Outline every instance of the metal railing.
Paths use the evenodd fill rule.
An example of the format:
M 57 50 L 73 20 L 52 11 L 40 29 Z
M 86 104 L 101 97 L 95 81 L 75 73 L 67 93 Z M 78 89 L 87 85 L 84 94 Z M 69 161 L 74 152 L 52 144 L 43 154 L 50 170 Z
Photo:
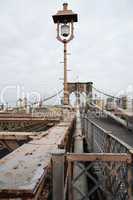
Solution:
M 110 154 L 109 157 L 111 156 L 112 161 L 108 162 L 107 161 L 103 162 L 100 161 L 91 163 L 92 166 L 93 164 L 93 170 L 94 174 L 99 182 L 103 189 L 103 193 L 106 194 L 106 199 L 116 200 L 129 199 L 133 199 L 133 195 L 131 193 L 132 188 L 131 181 L 132 180 L 133 182 L 133 178 L 132 171 L 133 173 L 132 166 L 133 162 L 132 161 L 132 157 L 133 149 L 128 145 L 113 135 L 112 135 L 110 131 L 107 131 L 102 128 L 92 121 L 86 116 L 82 116 L 82 126 L 85 139 L 87 144 L 88 150 L 90 152 L 103 154 L 106 153 Z M 126 161 L 125 162 L 121 162 L 119 161 L 122 157 L 123 153 L 127 154 L 126 155 L 131 157 L 130 164 Z M 116 154 L 117 156 L 118 154 L 118 161 L 114 160 Z
M 131 147 L 122 141 L 120 140 L 112 134 L 111 135 L 111 131 L 108 131 L 104 129 L 97 124 L 91 120 L 86 116 L 83 116 L 82 119 L 82 127 L 84 136 L 87 143 L 89 152 L 100 153 L 132 153 L 132 147 Z
M 127 153 L 120 153 L 122 154 L 114 153 L 115 154 L 109 153 L 90 153 L 74 154 L 76 153 L 64 154 L 60 153 L 53 156 L 52 161 L 53 159 L 53 200 L 60 200 L 58 199 L 65 200 L 90 200 L 94 199 L 101 200 L 133 200 L 132 189 L 132 182 L 133 178 L 132 173 L 132 156 Z M 65 178 L 64 170 L 66 166 L 63 164 L 66 158 L 68 168 L 67 169 L 67 175 Z M 76 166 L 80 170 L 76 170 L 77 174 L 73 173 Z M 82 176 L 86 178 L 85 182 L 83 182 Z M 78 199 L 74 197 L 78 195 Z M 87 187 L 85 186 L 88 182 Z
M 83 135 L 88 147 L 88 153 L 77 154 L 73 153 L 66 153 L 56 156 L 56 163 L 60 163 L 60 165 L 56 165 L 56 170 L 59 174 L 55 174 L 53 185 L 58 188 L 53 192 L 54 200 L 62 199 L 71 200 L 91 200 L 95 199 L 102 200 L 133 200 L 133 191 L 132 193 L 133 185 L 133 149 L 129 146 L 111 134 L 111 132 L 105 130 L 96 124 L 85 116 L 82 116 L 81 120 L 82 124 Z M 67 170 L 66 177 L 63 172 L 67 165 Z M 76 170 L 76 175 L 74 172 L 75 166 L 80 170 Z M 78 199 L 75 198 L 75 192 L 78 193 Z M 82 180 L 83 175 L 85 178 L 85 184 Z M 56 193 L 57 189 L 60 192 Z M 62 188 L 62 182 L 64 185 Z M 62 160 L 60 157 L 63 156 Z M 58 185 L 56 184 L 58 180 Z M 85 186 L 87 182 L 87 187 Z M 63 191 L 61 192 L 61 187 Z
M 132 177 L 131 174 L 131 167 L 132 159 L 130 155 L 126 153 L 124 154 L 116 154 L 106 153 L 102 154 L 90 153 L 88 154 L 73 154 L 67 155 L 67 159 L 69 164 L 68 183 L 69 189 L 68 193 L 69 195 L 68 199 L 71 200 L 84 200 L 82 199 L 88 200 L 95 199 L 104 200 L 102 199 L 111 200 L 127 200 L 132 199 L 131 188 L 132 187 L 131 182 Z M 88 182 L 88 188 L 84 190 L 86 192 L 81 191 L 81 188 L 83 184 L 82 182 L 79 182 L 82 176 L 86 176 L 86 178 Z M 75 165 L 79 167 L 80 168 L 79 173 L 73 176 L 72 168 L 73 164 L 75 167 Z M 79 194 L 79 196 L 78 194 L 79 199 L 75 199 L 74 196 L 75 192 Z

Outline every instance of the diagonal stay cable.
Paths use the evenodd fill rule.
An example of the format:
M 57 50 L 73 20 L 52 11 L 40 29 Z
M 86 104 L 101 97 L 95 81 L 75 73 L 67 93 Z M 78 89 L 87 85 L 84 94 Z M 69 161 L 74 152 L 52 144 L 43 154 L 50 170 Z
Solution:
M 106 93 L 100 90 L 93 86 L 92 86 L 94 90 L 101 94 L 106 95 L 104 96 L 110 97 L 114 99 L 120 99 L 120 98 Z
M 60 91 L 53 95 L 43 99 L 42 102 L 45 102 L 52 99 L 53 98 L 59 95 L 63 90 L 62 88 Z M 40 102 L 38 101 L 37 101 L 30 104 L 35 105 Z

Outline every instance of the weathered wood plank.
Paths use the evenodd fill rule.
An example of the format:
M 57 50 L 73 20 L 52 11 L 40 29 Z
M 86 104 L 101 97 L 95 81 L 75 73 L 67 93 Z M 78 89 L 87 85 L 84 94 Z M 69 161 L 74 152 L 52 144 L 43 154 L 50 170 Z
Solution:
M 29 196 L 34 196 L 39 187 L 44 177 L 51 159 L 51 152 L 57 150 L 58 146 L 63 140 L 70 131 L 72 126 L 73 120 L 71 119 L 67 122 L 61 123 L 58 125 L 48 130 L 48 135 L 43 138 L 39 140 L 33 140 L 26 144 L 25 144 L 11 153 L 7 156 L 0 160 L 0 197 L 8 198 L 11 197 L 21 197 L 26 195 Z
M 21 118 L 13 117 L 7 117 L 5 118 L 0 118 L 0 122 L 59 122 L 60 120 L 60 118 L 50 118 L 36 117 L 26 117 L 22 118 L 21 116 Z
M 26 140 L 35 139 L 35 138 L 37 139 L 43 136 L 47 135 L 47 131 L 42 131 L 44 132 L 40 131 L 42 132 L 0 132 L 0 140 L 20 140 L 18 141 L 22 140 Z
M 70 154 L 72 153 L 68 154 L 67 155 L 67 159 L 72 162 L 78 161 L 83 162 L 97 161 L 104 162 L 119 162 L 132 163 L 132 155 L 125 153 L 79 153 L 81 154 L 76 153 Z

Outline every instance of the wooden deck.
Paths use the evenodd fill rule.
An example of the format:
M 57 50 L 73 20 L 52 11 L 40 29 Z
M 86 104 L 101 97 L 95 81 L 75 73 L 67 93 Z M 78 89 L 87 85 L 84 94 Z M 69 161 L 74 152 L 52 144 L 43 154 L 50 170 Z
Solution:
M 53 118 L 47 117 L 49 118 L 39 117 L 27 117 L 21 118 L 23 117 L 19 118 L 21 117 L 3 117 L 1 118 L 0 116 L 0 122 L 5 122 L 3 123 L 8 122 L 59 122 L 60 120 L 60 118 Z
M 2 159 L 0 161 L 0 198 L 8 198 L 25 197 L 27 198 L 31 197 L 31 198 L 35 196 L 39 188 L 42 183 L 47 172 L 47 169 L 50 163 L 51 157 L 51 152 L 55 151 L 58 149 L 59 145 L 63 144 L 64 141 L 67 135 L 70 134 L 74 121 L 74 117 L 72 117 L 66 122 L 62 122 L 47 131 L 49 133 L 44 137 L 40 139 L 33 140 L 26 144 L 25 144 L 14 151 Z
M 14 140 L 18 141 L 23 140 L 29 140 L 37 138 L 35 139 L 37 139 L 42 137 L 46 135 L 47 135 L 48 132 L 44 131 L 40 132 L 0 132 L 0 140 L 5 141 L 3 140 L 7 141 L 11 140 L 15 141 Z

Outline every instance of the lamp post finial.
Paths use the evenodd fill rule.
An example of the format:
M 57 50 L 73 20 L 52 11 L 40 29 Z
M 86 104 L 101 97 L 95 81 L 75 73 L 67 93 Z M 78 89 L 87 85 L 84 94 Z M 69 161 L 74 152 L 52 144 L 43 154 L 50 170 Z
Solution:
M 68 3 L 63 3 L 63 10 L 68 10 Z

